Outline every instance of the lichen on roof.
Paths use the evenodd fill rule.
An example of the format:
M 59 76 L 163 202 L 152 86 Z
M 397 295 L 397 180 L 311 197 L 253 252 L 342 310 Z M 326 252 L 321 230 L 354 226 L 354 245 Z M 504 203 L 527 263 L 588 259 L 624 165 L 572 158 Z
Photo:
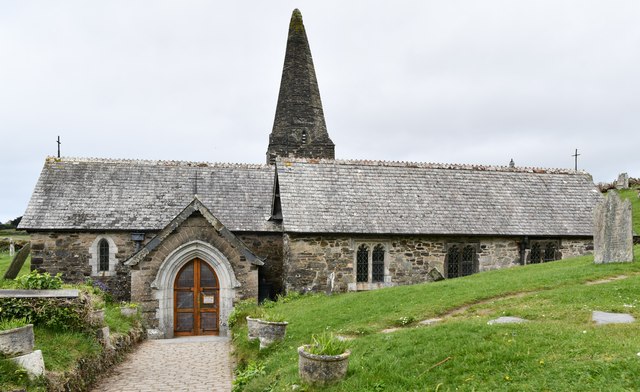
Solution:
M 303 32 L 305 31 L 301 13 L 297 8 L 293 11 L 290 23 L 290 32 Z

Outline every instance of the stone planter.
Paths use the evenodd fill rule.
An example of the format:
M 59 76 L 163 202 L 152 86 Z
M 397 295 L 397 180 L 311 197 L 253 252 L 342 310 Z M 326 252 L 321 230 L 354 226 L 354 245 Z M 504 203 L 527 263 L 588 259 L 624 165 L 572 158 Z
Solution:
M 259 327 L 258 330 L 258 335 L 260 342 L 260 348 L 262 349 L 267 347 L 277 341 L 281 341 L 284 339 L 286 332 L 286 327 L 288 324 L 288 322 L 274 322 L 262 320 L 258 320 Z
M 14 357 L 29 354 L 33 352 L 34 344 L 33 324 L 28 324 L 28 325 L 21 327 L 3 331 L 0 331 L 0 353 L 8 357 Z
M 103 309 L 98 309 L 100 310 L 95 310 L 90 313 L 90 324 L 94 326 L 102 326 L 104 323 L 105 313 Z
M 260 326 L 259 323 L 260 319 L 247 316 L 246 318 L 248 330 L 248 340 L 251 341 L 258 339 L 259 335 L 259 330 Z
M 306 351 L 311 345 L 305 345 L 298 348 L 299 360 L 299 375 L 302 381 L 306 383 L 322 386 L 327 385 L 342 380 L 346 375 L 348 367 L 348 361 L 351 351 L 347 350 L 343 353 L 339 355 L 318 355 L 312 354 Z
M 137 315 L 137 308 L 129 307 L 122 307 L 121 306 L 120 311 L 123 316 L 129 317 L 133 317 Z

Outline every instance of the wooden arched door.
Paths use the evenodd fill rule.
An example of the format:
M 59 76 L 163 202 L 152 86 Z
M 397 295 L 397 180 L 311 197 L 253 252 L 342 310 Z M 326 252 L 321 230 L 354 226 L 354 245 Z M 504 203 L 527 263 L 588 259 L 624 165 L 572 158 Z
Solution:
M 194 259 L 185 265 L 179 272 L 174 283 L 174 336 L 203 335 L 218 335 L 219 329 L 219 281 L 213 269 L 205 262 L 199 259 Z

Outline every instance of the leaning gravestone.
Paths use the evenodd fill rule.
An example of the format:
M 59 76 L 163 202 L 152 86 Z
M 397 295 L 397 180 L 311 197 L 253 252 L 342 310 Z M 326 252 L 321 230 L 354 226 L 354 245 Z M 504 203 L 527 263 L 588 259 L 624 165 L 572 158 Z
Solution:
M 616 189 L 629 189 L 629 177 L 627 173 L 621 173 L 619 175 L 615 185 Z
M 604 201 L 598 204 L 595 209 L 594 220 L 594 263 L 622 262 L 633 262 L 632 209 L 630 201 L 626 199 L 622 200 L 615 191 L 609 191 L 606 196 Z
M 5 273 L 3 279 L 15 279 L 26 260 L 30 252 L 30 243 L 28 243 L 20 249 L 13 259 L 8 269 Z
M 15 245 L 13 239 L 10 240 L 9 251 L 9 256 L 12 257 L 15 255 Z

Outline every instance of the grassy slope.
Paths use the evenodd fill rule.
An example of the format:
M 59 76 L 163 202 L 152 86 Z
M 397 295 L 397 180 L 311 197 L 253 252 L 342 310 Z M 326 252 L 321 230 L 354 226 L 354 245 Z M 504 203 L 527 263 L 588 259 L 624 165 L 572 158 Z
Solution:
M 27 232 L 19 230 L 11 229 L 4 229 L 0 230 L 0 238 L 13 238 L 17 240 L 28 240 L 29 238 L 29 234 L 27 234 Z
M 10 264 L 12 259 L 9 255 L 9 253 L 0 253 L 0 279 L 3 277 Z M 30 270 L 30 255 L 25 262 L 18 275 L 28 274 Z
M 633 225 L 633 229 L 636 235 L 640 235 L 640 199 L 638 196 L 640 190 L 636 189 L 630 189 L 628 190 L 624 190 L 618 191 L 621 197 L 625 198 L 630 200 L 632 204 L 633 214 L 632 219 Z
M 347 380 L 328 390 L 353 391 L 456 390 L 635 390 L 640 389 L 640 376 L 637 371 L 640 340 L 637 324 L 595 327 L 590 320 L 592 310 L 628 312 L 640 319 L 640 247 L 635 247 L 636 263 L 595 265 L 589 257 L 489 272 L 435 283 L 332 296 L 314 296 L 276 305 L 273 311 L 285 314 L 290 323 L 284 343 L 258 354 L 255 344 L 246 342 L 246 327 L 239 327 L 235 338 L 238 356 L 242 358 L 257 358 L 266 363 L 267 375 L 251 382 L 246 390 L 259 391 L 270 385 L 275 390 L 291 390 L 292 384 L 298 384 L 296 347 L 310 340 L 311 335 L 326 329 L 357 338 L 350 342 L 352 353 Z M 419 320 L 440 316 L 463 305 L 470 305 L 469 310 L 432 327 L 406 328 L 390 334 L 379 333 L 381 329 L 395 325 L 402 316 Z M 526 324 L 489 326 L 486 321 L 502 315 L 516 315 L 532 320 Z M 625 274 L 628 278 L 597 285 L 584 285 L 586 281 Z M 509 294 L 527 292 L 523 297 L 503 297 Z M 443 364 L 430 368 L 448 358 Z

